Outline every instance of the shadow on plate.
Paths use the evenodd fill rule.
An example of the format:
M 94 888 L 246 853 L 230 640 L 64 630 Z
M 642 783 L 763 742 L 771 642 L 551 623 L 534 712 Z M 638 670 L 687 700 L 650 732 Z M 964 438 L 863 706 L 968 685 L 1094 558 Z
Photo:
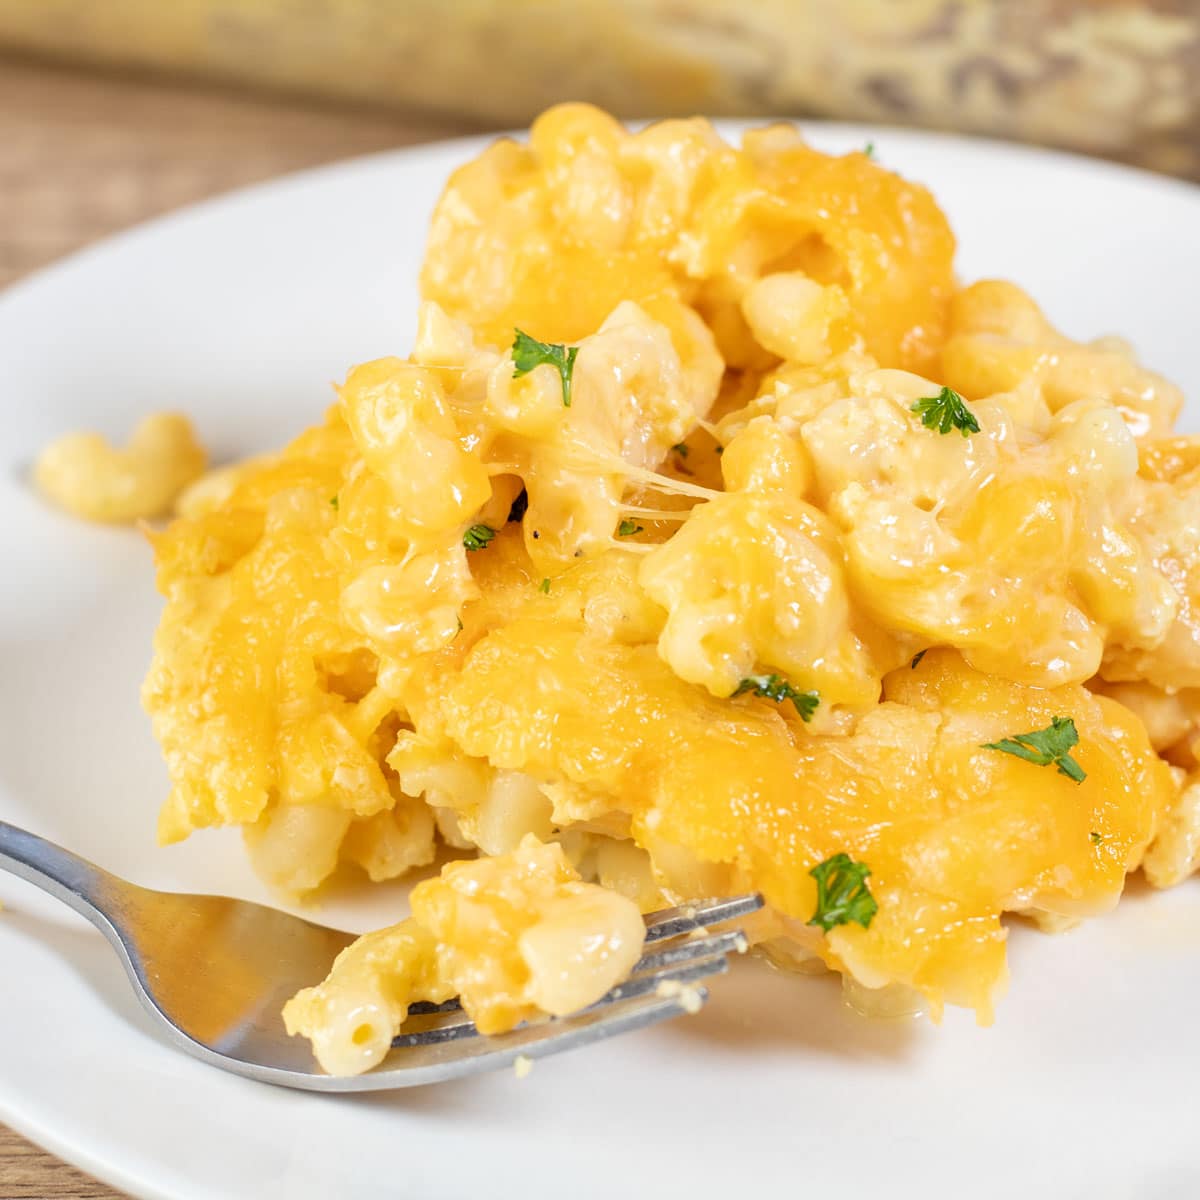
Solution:
M 0 919 L 0 932 L 10 931 L 53 952 L 77 975 L 81 983 L 95 995 L 96 1000 L 129 1026 L 158 1041 L 150 1018 L 143 1010 L 133 991 L 117 955 L 103 936 L 96 929 L 72 921 L 70 925 L 24 910 L 20 905 L 6 904 Z
M 696 1017 L 671 1023 L 671 1034 L 732 1052 L 779 1052 L 858 1060 L 907 1061 L 915 1053 L 928 1022 L 919 1017 L 874 1018 L 859 1014 L 843 1001 L 840 977 L 832 973 L 814 976 L 785 973 L 756 957 L 734 963 L 729 974 L 711 981 L 709 1002 Z

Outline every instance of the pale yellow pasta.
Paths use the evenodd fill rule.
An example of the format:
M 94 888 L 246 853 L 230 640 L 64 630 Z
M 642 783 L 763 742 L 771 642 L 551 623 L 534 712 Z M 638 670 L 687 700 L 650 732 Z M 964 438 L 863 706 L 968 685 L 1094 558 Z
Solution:
M 51 443 L 39 455 L 34 466 L 34 479 L 39 489 L 53 502 L 74 515 L 98 522 L 127 523 L 167 513 L 180 492 L 203 473 L 207 459 L 188 418 L 176 413 L 160 413 L 145 418 L 134 430 L 126 448 L 118 449 L 97 433 L 71 433 Z
M 356 367 L 340 391 L 342 412 L 365 461 L 386 486 L 391 504 L 391 518 L 399 532 L 417 541 L 434 538 L 468 519 L 487 499 L 490 491 L 487 474 L 477 459 L 462 447 L 443 387 L 436 374 L 392 358 Z
M 542 840 L 550 839 L 554 831 L 551 802 L 537 781 L 530 775 L 518 771 L 496 770 L 484 797 L 474 811 L 460 811 L 459 826 L 466 837 L 485 854 L 504 854 L 515 850 L 528 833 Z
M 631 899 L 645 912 L 665 907 L 669 903 L 655 879 L 653 862 L 647 852 L 631 840 L 604 837 L 591 839 L 590 860 L 582 870 L 586 876 L 595 878 L 598 883 Z
M 646 558 L 639 577 L 643 588 L 670 613 L 657 647 L 677 675 L 722 697 L 732 694 L 742 680 L 755 673 L 755 665 L 782 673 L 801 689 L 816 690 L 836 704 L 867 704 L 878 699 L 882 672 L 898 663 L 876 664 L 855 629 L 836 534 L 827 516 L 803 501 L 779 492 L 731 492 L 696 508 L 678 534 Z
M 829 334 L 832 323 L 846 314 L 849 305 L 842 290 L 835 286 L 822 286 L 802 272 L 788 272 L 764 276 L 748 288 L 741 301 L 742 311 L 758 342 L 772 353 L 792 363 L 812 364 L 824 361 L 831 353 Z
M 1134 682 L 1096 682 L 1097 689 L 1134 711 L 1145 725 L 1151 743 L 1160 754 L 1169 754 L 1170 760 L 1178 764 L 1180 755 L 1191 756 L 1191 744 L 1200 725 L 1200 689 L 1194 687 L 1166 690 L 1144 681 Z M 1186 761 L 1182 765 L 1193 765 Z
M 310 890 L 331 873 L 337 862 L 342 841 L 351 825 L 352 814 L 346 810 L 322 804 L 282 804 L 272 808 L 254 824 L 245 827 L 244 840 L 250 860 L 257 874 L 272 886 L 284 893 L 299 894 Z
M 1200 777 L 1194 775 L 1189 778 L 1176 803 L 1167 813 L 1155 839 L 1147 850 L 1143 863 L 1143 867 L 1147 877 L 1156 887 L 1173 887 L 1200 869 Z
M 454 752 L 449 743 L 424 743 L 414 735 L 400 734 L 388 761 L 397 774 L 399 786 L 408 796 L 419 797 L 437 813 L 449 834 L 447 840 L 461 848 L 478 848 L 491 855 L 514 851 L 527 833 L 547 841 L 555 831 L 551 800 L 534 778 L 521 772 L 498 770 Z
M 372 932 L 355 941 L 338 956 L 327 979 L 318 986 L 301 991 L 285 1007 L 283 1016 L 288 1033 L 311 1038 L 314 1055 L 327 1073 L 353 1076 L 369 1069 L 383 1060 L 408 1013 L 409 1004 L 420 999 L 440 1002 L 453 994 L 447 985 L 439 985 L 431 970 L 437 960 L 429 933 L 411 920 L 388 929 Z
M 340 847 L 341 856 L 361 867 L 374 882 L 398 878 L 413 869 L 433 862 L 436 854 L 434 813 L 427 804 L 402 796 L 396 799 L 393 807 L 351 824 Z
M 422 737 L 414 732 L 403 730 L 398 733 L 387 759 L 388 765 L 396 774 L 400 788 L 407 796 L 424 799 L 432 808 L 462 811 L 477 810 L 484 802 L 494 774 L 493 769 L 485 762 L 462 753 L 449 739 Z
M 1104 397 L 1117 407 L 1136 436 L 1168 433 L 1182 408 L 1183 395 L 1179 388 L 1137 362 L 1124 342 L 1106 337 L 1090 345 L 1073 342 L 1056 330 L 1033 300 L 1013 283 L 985 280 L 961 291 L 951 307 L 951 334 L 942 353 L 947 382 L 973 399 L 1009 391 L 1025 380 L 1034 383 L 1053 412 L 1082 399 Z
M 348 625 L 362 635 L 375 651 L 398 657 L 432 652 L 448 644 L 459 631 L 461 610 L 477 593 L 461 542 L 426 553 L 418 553 L 401 563 L 369 566 L 348 583 L 342 593 L 341 607 Z

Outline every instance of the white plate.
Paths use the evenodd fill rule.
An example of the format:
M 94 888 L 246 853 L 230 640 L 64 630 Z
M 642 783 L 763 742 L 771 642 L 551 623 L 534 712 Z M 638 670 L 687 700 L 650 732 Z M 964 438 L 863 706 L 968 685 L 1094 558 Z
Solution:
M 336 1099 L 276 1090 L 216 1072 L 162 1046 L 148 1029 L 105 942 L 84 923 L 17 879 L 0 877 L 0 1120 L 135 1196 L 225 1200 L 403 1197 L 407 1200 L 635 1196 L 828 1195 L 844 1186 L 862 1195 L 1164 1197 L 1200 1194 L 1194 1082 L 1200 1063 L 1195 1007 L 1200 990 L 1200 884 L 1157 895 L 1137 885 L 1116 914 L 1059 939 L 1013 930 L 1013 985 L 990 1031 L 953 1012 L 940 1030 L 922 1022 L 869 1023 L 843 1008 L 834 982 L 787 979 L 749 962 L 718 984 L 703 1015 L 538 1065 L 524 1082 L 507 1075 L 388 1097 Z M 428 212 L 448 170 L 479 146 L 463 142 L 386 155 L 304 174 L 197 207 L 91 249 L 0 297 L 0 816 L 44 834 L 143 884 L 264 898 L 228 831 L 162 851 L 152 837 L 166 777 L 137 700 L 157 609 L 148 550 L 135 533 L 92 528 L 52 514 L 21 485 L 20 469 L 46 440 L 71 427 L 94 427 L 122 437 L 139 415 L 168 405 L 193 412 L 206 442 L 222 456 L 273 446 L 316 418 L 350 363 L 407 348 L 415 316 L 415 279 Z M 963 277 L 1002 274 L 1027 284 L 1071 334 L 1125 333 L 1149 361 L 1200 395 L 1194 283 L 1200 276 L 1200 190 L 1084 160 L 959 139 L 837 126 L 811 127 L 817 144 L 841 151 L 874 139 L 883 162 L 933 186 L 961 236 Z M 328 900 L 321 917 L 355 928 L 395 917 L 395 891 Z

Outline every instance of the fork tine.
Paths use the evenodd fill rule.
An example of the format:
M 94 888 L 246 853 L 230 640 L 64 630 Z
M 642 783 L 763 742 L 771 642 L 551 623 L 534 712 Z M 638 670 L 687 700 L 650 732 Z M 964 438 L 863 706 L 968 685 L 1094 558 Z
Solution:
M 643 956 L 630 971 L 631 978 L 646 972 L 657 971 L 674 964 L 718 954 L 744 953 L 749 945 L 745 936 L 740 930 L 731 930 L 715 934 L 674 941 L 665 948 Z
M 518 1058 L 541 1058 L 693 1012 L 709 998 L 706 989 L 697 986 L 685 995 L 642 994 L 608 1006 L 591 1008 L 571 1017 L 522 1027 L 503 1035 L 423 1042 L 407 1047 L 402 1053 L 373 1072 L 352 1078 L 352 1089 L 336 1077 L 329 1077 L 333 1086 L 323 1090 L 380 1090 L 410 1086 L 464 1076 L 513 1064 Z
M 710 949 L 701 957 L 690 956 L 684 960 L 673 960 L 654 970 L 633 975 L 582 1012 L 593 1012 L 649 994 L 656 994 L 661 983 L 688 985 L 701 979 L 726 972 L 729 966 L 726 949 Z M 393 1049 L 409 1048 L 479 1036 L 474 1023 L 462 1015 L 460 1019 L 425 1029 L 398 1035 L 392 1042 Z M 548 1037 L 557 1037 L 557 1030 L 573 1017 L 566 1017 L 533 1022 L 521 1028 L 542 1029 Z M 723 937 L 733 938 L 733 933 Z
M 646 914 L 647 942 L 653 942 L 749 915 L 762 907 L 764 902 L 760 895 L 752 894 L 744 896 L 703 902 L 693 905 L 678 906 Z
M 710 976 L 726 973 L 729 969 L 729 961 L 726 953 L 718 953 L 630 978 L 613 989 L 591 1007 L 599 1008 L 637 996 L 655 992 L 661 983 L 677 983 L 685 985 Z

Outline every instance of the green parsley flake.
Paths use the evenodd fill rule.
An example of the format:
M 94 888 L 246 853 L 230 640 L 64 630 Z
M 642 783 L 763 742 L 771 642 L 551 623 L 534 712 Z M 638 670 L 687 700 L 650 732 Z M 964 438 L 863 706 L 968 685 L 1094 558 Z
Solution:
M 539 590 L 543 593 L 548 595 L 550 593 L 551 579 L 547 577 L 542 580 Z
M 816 910 L 807 925 L 820 927 L 826 933 L 837 926 L 855 921 L 867 930 L 878 910 L 878 905 L 869 890 L 865 881 L 872 874 L 866 864 L 852 860 L 845 852 L 835 855 L 808 872 L 816 880 L 818 892 Z
M 496 531 L 486 524 L 477 524 L 470 527 L 463 536 L 462 542 L 468 553 L 484 549 L 496 535 Z
M 940 434 L 947 434 L 953 429 L 959 430 L 964 437 L 980 432 L 979 422 L 966 406 L 962 397 L 951 388 L 943 386 L 937 396 L 918 399 L 911 407 L 911 411 L 920 415 L 923 426 L 932 429 L 937 429 Z
M 778 674 L 751 675 L 741 681 L 732 695 L 736 696 L 751 692 L 757 696 L 779 702 L 790 699 L 803 721 L 809 722 L 819 704 L 819 694 L 814 691 L 800 691 Z
M 1039 766 L 1056 765 L 1057 772 L 1081 784 L 1086 777 L 1086 771 L 1068 752 L 1079 742 L 1079 736 L 1072 718 L 1054 717 L 1050 725 L 1044 729 L 1003 739 L 999 742 L 984 744 L 984 748 L 992 749 L 1007 753 Z
M 868 141 L 863 150 L 863 154 L 869 159 L 874 160 L 876 157 L 876 152 L 875 143 L 872 141 Z
M 618 529 L 618 536 L 623 537 L 633 536 L 643 531 L 644 527 L 629 519 L 625 519 L 620 522 Z
M 568 408 L 571 404 L 571 387 L 573 370 L 579 347 L 568 347 L 563 344 L 544 343 L 516 328 L 512 351 L 514 367 L 513 378 L 520 378 L 542 365 L 552 366 L 558 371 L 561 381 L 563 405 Z
M 689 448 L 686 444 L 681 442 L 671 446 L 671 450 L 682 458 L 686 459 L 690 452 Z
M 910 669 L 916 669 L 928 651 L 927 649 L 919 652 L 912 658 L 910 665 Z
M 339 497 L 335 495 L 331 497 L 329 502 L 332 508 L 336 511 L 339 509 Z
M 1096 846 L 1100 846 L 1106 840 L 1103 834 L 1097 831 L 1090 831 L 1089 838 L 1092 844 Z

